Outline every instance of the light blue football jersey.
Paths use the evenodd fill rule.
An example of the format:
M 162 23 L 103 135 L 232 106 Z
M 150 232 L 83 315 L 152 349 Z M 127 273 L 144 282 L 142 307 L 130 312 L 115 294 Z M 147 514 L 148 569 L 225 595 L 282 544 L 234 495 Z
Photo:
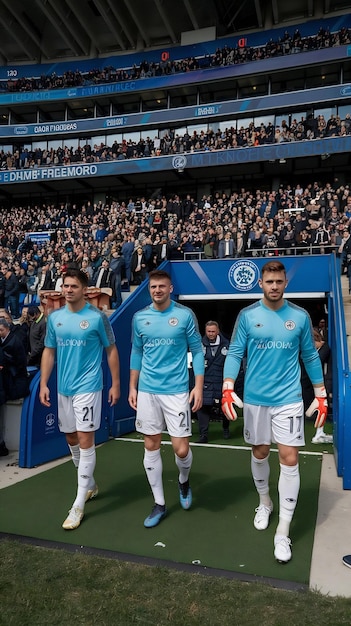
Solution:
M 190 309 L 172 300 L 170 306 L 164 311 L 156 310 L 152 304 L 136 313 L 133 318 L 132 325 L 132 349 L 130 363 L 130 369 L 140 371 L 138 389 L 147 393 L 172 395 L 189 391 L 189 377 L 187 359 L 188 348 L 192 354 L 194 375 L 204 374 L 204 360 L 201 337 L 199 333 L 196 317 Z
M 245 375 L 244 394 L 245 402 L 256 405 L 277 406 L 302 401 L 299 356 L 304 363 L 308 375 L 313 385 L 323 383 L 323 373 L 320 359 L 313 340 L 311 319 L 304 309 L 285 300 L 283 306 L 277 311 L 270 310 L 261 300 L 241 310 L 236 321 L 224 367 L 224 378 L 237 378 L 242 357 L 247 356 L 247 366 Z
M 52 312 L 48 317 L 45 347 L 56 348 L 57 358 L 57 381 L 59 394 L 68 396 L 101 390 L 103 386 L 102 365 L 102 357 L 103 349 L 115 344 L 115 337 L 109 321 L 105 314 L 95 307 L 88 303 L 79 312 L 73 313 L 66 306 Z

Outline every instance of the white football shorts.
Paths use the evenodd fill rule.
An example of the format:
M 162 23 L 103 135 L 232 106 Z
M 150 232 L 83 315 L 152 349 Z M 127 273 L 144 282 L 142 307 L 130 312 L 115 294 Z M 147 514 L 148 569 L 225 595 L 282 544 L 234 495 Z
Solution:
M 102 391 L 80 394 L 72 396 L 64 396 L 58 392 L 58 423 L 60 431 L 66 433 L 72 433 L 76 431 L 85 432 L 95 431 L 99 429 L 101 422 L 102 398 Z
M 146 435 L 152 435 L 159 434 L 167 429 L 169 435 L 173 437 L 191 437 L 191 412 L 188 393 L 181 393 L 173 395 L 153 394 L 141 391 L 139 390 L 137 400 L 136 431 Z
M 303 401 L 282 406 L 260 406 L 244 403 L 243 413 L 244 419 L 244 438 L 246 442 L 251 445 L 271 444 L 272 442 L 297 447 L 305 445 L 304 430 L 304 422 Z

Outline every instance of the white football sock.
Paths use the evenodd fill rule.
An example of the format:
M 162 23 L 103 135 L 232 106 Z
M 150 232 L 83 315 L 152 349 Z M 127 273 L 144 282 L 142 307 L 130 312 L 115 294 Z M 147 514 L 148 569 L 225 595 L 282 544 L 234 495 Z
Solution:
M 278 484 L 279 502 L 279 523 L 275 534 L 289 536 L 290 524 L 296 507 L 300 486 L 300 482 L 299 465 L 291 466 L 280 464 L 280 475 Z
M 74 464 L 77 469 L 79 465 L 80 455 L 80 449 L 79 444 L 72 446 L 68 444 L 69 450 L 70 450 L 73 463 Z
M 80 459 L 78 469 L 78 487 L 76 499 L 73 504 L 73 506 L 77 506 L 83 510 L 84 509 L 87 493 L 93 480 L 93 476 L 96 463 L 96 455 L 95 446 L 90 447 L 92 448 L 84 449 L 80 448 Z
M 191 448 L 190 447 L 187 456 L 183 458 L 181 458 L 175 454 L 175 461 L 177 466 L 179 470 L 179 482 L 182 484 L 186 482 L 189 478 L 189 476 L 192 464 L 193 456 Z
M 151 488 L 155 502 L 160 505 L 165 505 L 165 501 L 162 478 L 163 467 L 160 449 L 153 451 L 149 451 L 145 449 L 144 452 L 144 458 L 143 462 L 147 478 Z
M 251 471 L 255 486 L 260 498 L 260 504 L 267 506 L 271 506 L 271 500 L 269 492 L 269 478 L 270 474 L 269 455 L 263 459 L 258 459 L 251 453 Z

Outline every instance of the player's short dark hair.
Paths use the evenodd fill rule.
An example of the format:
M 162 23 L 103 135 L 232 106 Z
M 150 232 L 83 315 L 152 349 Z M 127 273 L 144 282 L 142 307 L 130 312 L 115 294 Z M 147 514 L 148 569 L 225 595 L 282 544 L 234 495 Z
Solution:
M 273 260 L 264 264 L 262 268 L 261 269 L 261 276 L 263 276 L 265 272 L 266 273 L 270 272 L 274 272 L 279 273 L 277 272 L 282 272 L 286 275 L 286 269 L 284 265 L 279 261 Z
M 171 283 L 172 281 L 170 274 L 167 271 L 163 270 L 155 269 L 157 270 L 152 270 L 149 274 L 149 281 L 152 279 L 168 279 Z
M 64 285 L 65 278 L 68 277 L 76 278 L 80 282 L 83 287 L 88 287 L 89 282 L 89 278 L 87 274 L 79 269 L 77 268 L 69 267 L 65 272 L 63 278 L 63 283 Z

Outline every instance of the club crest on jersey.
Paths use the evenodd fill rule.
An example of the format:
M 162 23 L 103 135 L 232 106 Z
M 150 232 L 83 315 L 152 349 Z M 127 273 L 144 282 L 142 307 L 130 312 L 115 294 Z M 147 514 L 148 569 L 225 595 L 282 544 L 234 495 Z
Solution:
M 81 321 L 79 325 L 82 330 L 84 330 L 88 328 L 90 324 L 89 323 L 87 320 L 82 320 L 84 321 Z
M 178 319 L 173 317 L 174 318 L 170 318 L 168 322 L 170 324 L 168 325 L 174 326 L 178 325 L 179 321 Z
M 224 356 L 226 356 L 228 352 L 228 349 L 225 345 L 221 350 L 221 354 Z
M 287 330 L 291 331 L 295 329 L 296 325 L 294 321 L 292 320 L 287 320 L 284 325 Z

